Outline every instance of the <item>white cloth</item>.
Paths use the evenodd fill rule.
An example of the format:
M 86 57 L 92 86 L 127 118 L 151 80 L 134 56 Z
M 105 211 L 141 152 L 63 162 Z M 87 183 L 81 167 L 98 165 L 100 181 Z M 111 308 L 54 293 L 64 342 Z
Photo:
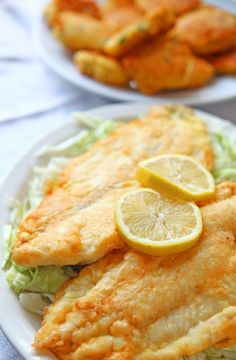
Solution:
M 0 21 L 1 25 L 0 40 L 0 153 L 0 181 L 17 157 L 38 138 L 55 126 L 68 118 L 68 114 L 76 110 L 81 110 L 108 103 L 108 101 L 78 89 L 65 82 L 43 65 L 34 52 L 31 37 L 31 27 L 45 0 L 0 0 Z M 202 107 L 202 109 L 236 122 L 236 101 L 232 100 L 228 102 Z M 20 360 L 21 358 L 0 332 L 0 360 Z
M 38 137 L 39 137 L 48 129 L 63 121 L 70 112 L 79 109 L 85 109 L 99 105 L 106 104 L 105 100 L 79 89 L 64 81 L 45 66 L 36 56 L 32 42 L 31 27 L 46 0 L 0 0 L 0 20 L 1 26 L 4 31 L 0 32 L 0 122 L 1 125 L 0 130 L 0 179 L 8 166 L 10 166 L 17 155 L 21 152 Z

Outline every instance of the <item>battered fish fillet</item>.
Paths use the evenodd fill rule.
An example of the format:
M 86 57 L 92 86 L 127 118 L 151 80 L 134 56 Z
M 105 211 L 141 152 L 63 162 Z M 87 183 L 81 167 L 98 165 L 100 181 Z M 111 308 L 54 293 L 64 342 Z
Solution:
M 104 2 L 105 6 L 113 6 L 118 7 L 128 5 L 134 5 L 135 1 L 136 0 L 107 0 L 105 1 Z
M 54 303 L 46 312 L 42 327 L 36 335 L 34 346 L 38 348 L 46 348 L 51 350 L 62 360 L 177 360 L 183 356 L 192 355 L 225 340 L 229 341 L 235 339 L 236 323 L 236 195 L 228 199 L 201 208 L 203 220 L 203 234 L 195 247 L 183 253 L 164 257 L 153 257 L 131 250 L 124 253 L 118 251 L 110 254 L 98 262 L 82 270 L 79 276 L 65 285 L 59 292 Z
M 92 52 L 82 50 L 75 53 L 73 59 L 76 66 L 80 71 L 81 73 L 91 77 L 98 81 L 114 86 L 120 86 L 128 84 L 129 80 L 119 61 L 116 60 L 103 55 Z
M 122 64 L 130 79 L 135 80 L 139 90 L 143 93 L 149 95 L 154 94 L 162 90 L 182 89 L 199 87 L 204 85 L 210 81 L 214 74 L 214 68 L 210 63 L 193 55 L 189 47 L 182 43 L 165 37 L 160 39 L 158 38 L 150 41 L 132 52 L 122 59 Z
M 126 54 L 134 48 L 139 45 L 145 40 L 150 38 L 155 35 L 155 36 L 166 33 L 175 23 L 175 17 L 173 13 L 168 10 L 164 8 L 157 8 L 145 14 L 144 16 L 128 25 L 108 38 L 103 47 L 103 51 L 113 57 L 118 57 Z
M 56 19 L 57 13 L 58 15 L 58 10 L 56 6 L 55 1 L 50 1 L 46 6 L 44 10 L 44 17 L 46 21 L 49 26 L 49 27 L 53 27 L 54 23 Z
M 53 33 L 56 38 L 67 48 L 72 51 L 74 51 L 82 49 L 101 50 L 105 42 L 109 36 L 109 30 L 105 24 L 101 20 L 91 17 L 87 15 L 75 13 L 76 12 L 65 11 L 57 15 L 56 20 L 53 27 Z
M 148 0 L 136 0 L 135 2 L 137 6 L 138 6 L 145 11 L 149 11 L 158 7 L 164 7 L 171 11 L 173 11 L 176 15 L 180 15 L 184 13 L 188 12 L 196 8 L 201 4 L 200 0 Z
M 158 154 L 175 153 L 191 155 L 199 160 L 209 168 L 213 167 L 213 155 L 210 141 L 204 124 L 189 108 L 174 106 L 156 106 L 146 117 L 118 126 L 105 140 L 97 142 L 84 154 L 70 161 L 61 174 L 51 193 L 44 198 L 38 208 L 30 213 L 20 225 L 18 234 L 12 257 L 16 264 L 26 266 L 34 266 L 55 264 L 59 266 L 93 262 L 102 257 L 114 249 L 123 248 L 124 244 L 115 229 L 114 218 L 114 207 L 119 197 L 125 192 L 138 186 L 135 176 L 137 163 L 141 160 Z
M 77 7 L 78 7 L 77 11 L 73 11 L 69 4 L 64 0 L 60 1 L 65 4 L 63 10 L 63 3 L 61 6 L 62 10 L 55 13 L 55 5 L 53 8 L 54 3 L 48 5 L 45 10 L 45 17 L 48 23 L 53 25 L 53 33 L 58 40 L 67 48 L 73 51 L 80 50 L 80 49 L 103 50 L 104 44 L 113 33 L 118 31 L 122 28 L 127 26 L 133 22 L 139 22 L 143 17 L 140 10 L 133 6 L 128 5 L 119 7 L 109 6 L 101 8 L 101 14 L 93 12 L 93 2 L 89 0 L 78 2 Z M 86 4 L 91 3 L 87 10 Z M 161 22 L 157 18 L 157 22 Z
M 236 48 L 230 52 L 219 55 L 213 58 L 211 62 L 214 67 L 218 73 L 223 74 L 231 74 L 236 75 Z
M 196 54 L 205 55 L 219 53 L 234 48 L 236 44 L 236 16 L 222 9 L 212 6 L 207 6 L 189 13 L 179 18 L 173 30 L 173 32 L 178 40 L 186 42 Z
M 44 17 L 47 23 L 50 27 L 54 27 L 56 25 L 57 21 L 57 17 L 60 13 L 65 12 L 73 12 L 83 14 L 92 17 L 96 18 L 100 18 L 100 12 L 98 7 L 94 1 L 92 0 L 50 0 L 50 1 L 46 6 L 44 12 Z
M 141 18 L 142 14 L 141 10 L 136 7 L 132 5 L 125 4 L 121 6 L 122 5 L 105 4 L 105 5 L 100 7 L 100 8 L 102 15 L 102 19 L 107 25 L 111 32 L 117 31 L 138 20 Z
M 224 181 L 216 186 L 214 195 L 209 199 L 201 201 L 198 201 L 197 204 L 199 206 L 203 206 L 229 198 L 235 195 L 236 195 L 236 183 L 235 183 L 228 181 Z
M 100 11 L 96 1 L 90 0 L 54 0 L 54 1 L 59 12 L 68 11 L 86 14 L 87 15 L 98 18 L 100 17 Z
M 73 51 L 80 50 L 80 49 L 103 50 L 104 45 L 114 32 L 118 31 L 122 28 L 133 22 L 140 22 L 143 18 L 140 12 L 134 7 L 128 6 L 124 6 L 120 8 L 113 8 L 103 14 L 102 19 L 97 19 L 82 13 L 78 13 L 66 10 L 57 14 L 56 19 L 53 24 L 53 32 L 56 38 L 67 48 Z M 45 16 L 50 23 L 50 11 L 51 13 L 50 5 L 46 10 Z M 151 21 L 159 24 L 161 19 L 155 18 Z

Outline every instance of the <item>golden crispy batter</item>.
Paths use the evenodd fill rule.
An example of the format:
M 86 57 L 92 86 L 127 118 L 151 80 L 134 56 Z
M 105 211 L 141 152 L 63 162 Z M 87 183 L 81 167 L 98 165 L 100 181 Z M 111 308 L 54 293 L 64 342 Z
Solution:
M 205 55 L 222 52 L 234 48 L 236 43 L 236 16 L 225 11 L 226 10 L 211 6 L 207 6 L 185 15 L 179 18 L 173 31 L 175 37 L 180 40 L 186 42 L 192 49 L 192 50 L 198 54 Z
M 96 19 L 84 14 L 70 11 L 57 12 L 53 25 L 53 32 L 56 38 L 63 43 L 63 45 L 73 51 L 86 49 L 89 50 L 103 50 L 103 47 L 106 41 L 113 33 L 128 25 L 131 21 L 135 21 L 141 17 L 141 13 L 135 7 L 129 6 L 125 6 L 118 8 L 109 8 L 105 14 L 104 12 L 101 19 Z M 51 13 L 48 8 L 47 13 Z M 49 20 L 50 22 L 50 14 L 48 14 Z
M 87 51 L 80 51 L 75 53 L 74 57 L 74 61 L 80 72 L 95 79 L 96 80 L 109 85 L 116 86 L 120 86 L 128 84 L 128 78 L 122 67 L 118 61 L 114 59 L 107 57 L 103 55 Z
M 51 0 L 46 6 L 44 10 L 44 17 L 48 25 L 51 27 L 54 25 L 56 18 L 57 12 L 58 14 L 58 10 L 57 8 L 54 0 Z
M 211 61 L 212 64 L 218 73 L 223 74 L 236 74 L 236 49 L 235 49 L 230 52 L 214 57 Z
M 101 7 L 102 19 L 112 33 L 119 30 L 136 21 L 140 20 L 142 13 L 138 8 L 132 5 L 114 6 L 108 5 L 104 5 L 106 6 Z
M 148 13 L 141 19 L 129 25 L 118 32 L 116 32 L 105 42 L 103 50 L 110 55 L 115 57 L 123 55 L 141 43 L 146 39 L 150 37 L 167 31 L 174 24 L 175 18 L 174 14 L 164 8 L 159 8 Z
M 135 0 L 105 0 L 104 2 L 104 6 L 121 7 L 119 6 L 129 5 L 133 5 L 135 4 Z
M 191 155 L 198 159 L 210 169 L 213 165 L 213 155 L 210 141 L 204 123 L 189 108 L 174 106 L 157 106 L 145 117 L 117 127 L 105 140 L 97 142 L 84 154 L 71 160 L 60 175 L 51 193 L 44 198 L 38 208 L 30 213 L 21 224 L 13 252 L 13 259 L 17 264 L 25 266 L 35 266 L 52 264 L 61 266 L 69 264 L 90 263 L 102 257 L 113 249 L 123 247 L 123 243 L 115 229 L 114 218 L 114 208 L 118 198 L 125 192 L 138 186 L 135 177 L 137 163 L 141 160 L 158 154 L 175 153 Z
M 235 183 L 227 181 L 217 184 L 215 192 L 212 198 L 210 198 L 210 199 L 197 202 L 198 206 L 203 206 L 219 201 L 229 198 L 235 195 L 236 195 L 236 183 Z
M 201 0 L 136 0 L 135 2 L 137 6 L 144 10 L 145 11 L 149 11 L 155 8 L 160 7 L 164 7 L 172 11 L 177 15 L 179 15 L 190 11 L 196 8 L 201 4 Z
M 82 49 L 97 50 L 101 50 L 103 46 L 109 35 L 109 30 L 102 21 L 93 18 L 83 14 L 77 14 L 73 12 L 63 12 L 58 14 L 56 23 L 53 28 L 53 32 L 56 38 L 67 48 L 73 51 L 76 51 Z
M 44 10 L 44 16 L 46 21 L 50 27 L 54 27 L 56 25 L 58 13 L 59 14 L 63 12 L 70 12 L 79 13 L 92 17 L 99 18 L 100 16 L 100 12 L 98 7 L 96 3 L 92 0 L 51 0 L 46 6 Z
M 34 346 L 38 348 L 46 348 L 52 350 L 61 360 L 121 360 L 177 360 L 183 356 L 193 355 L 226 339 L 235 339 L 236 325 L 236 221 L 236 195 L 226 200 L 201 208 L 204 228 L 201 238 L 195 247 L 183 253 L 164 257 L 154 257 L 142 254 L 133 250 L 111 253 L 97 263 L 85 268 L 78 277 L 66 284 L 58 294 L 54 303 L 46 312 L 42 327 L 36 335 Z
M 100 17 L 100 13 L 99 8 L 96 2 L 97 1 L 89 0 L 54 0 L 57 8 L 59 12 L 62 12 L 67 11 L 81 13 L 94 17 L 98 18 Z
M 209 82 L 212 78 L 214 74 L 214 69 L 212 65 L 206 61 L 195 57 L 186 45 L 177 41 L 166 38 L 155 39 L 135 50 L 129 55 L 123 58 L 122 63 L 126 72 L 130 78 L 136 81 L 138 88 L 142 93 L 150 95 L 166 89 L 175 89 L 194 88 L 202 86 Z

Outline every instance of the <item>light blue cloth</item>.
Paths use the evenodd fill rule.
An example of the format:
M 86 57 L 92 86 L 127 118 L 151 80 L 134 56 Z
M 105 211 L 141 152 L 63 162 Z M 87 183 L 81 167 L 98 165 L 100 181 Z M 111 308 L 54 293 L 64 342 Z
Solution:
M 0 328 L 0 360 L 23 360 L 23 359 L 10 344 L 5 337 Z

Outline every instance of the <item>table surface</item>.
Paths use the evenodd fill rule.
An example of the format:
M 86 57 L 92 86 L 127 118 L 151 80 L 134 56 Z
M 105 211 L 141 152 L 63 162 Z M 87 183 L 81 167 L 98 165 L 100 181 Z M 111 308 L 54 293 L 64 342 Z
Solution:
M 77 89 L 62 80 L 45 67 L 34 52 L 30 33 L 32 24 L 37 14 L 45 0 L 1 0 L 0 5 L 0 19 L 2 27 L 7 30 L 0 33 L 0 68 L 1 72 L 0 83 L 1 90 L 0 95 L 1 112 L 0 119 L 0 180 L 11 166 L 17 156 L 45 133 L 45 129 L 48 131 L 66 120 L 71 112 L 82 110 L 111 103 L 106 100 Z M 236 98 L 227 102 L 204 106 L 198 108 L 232 121 L 236 123 Z M 23 359 L 13 348 L 0 330 L 0 360 L 18 360 Z

